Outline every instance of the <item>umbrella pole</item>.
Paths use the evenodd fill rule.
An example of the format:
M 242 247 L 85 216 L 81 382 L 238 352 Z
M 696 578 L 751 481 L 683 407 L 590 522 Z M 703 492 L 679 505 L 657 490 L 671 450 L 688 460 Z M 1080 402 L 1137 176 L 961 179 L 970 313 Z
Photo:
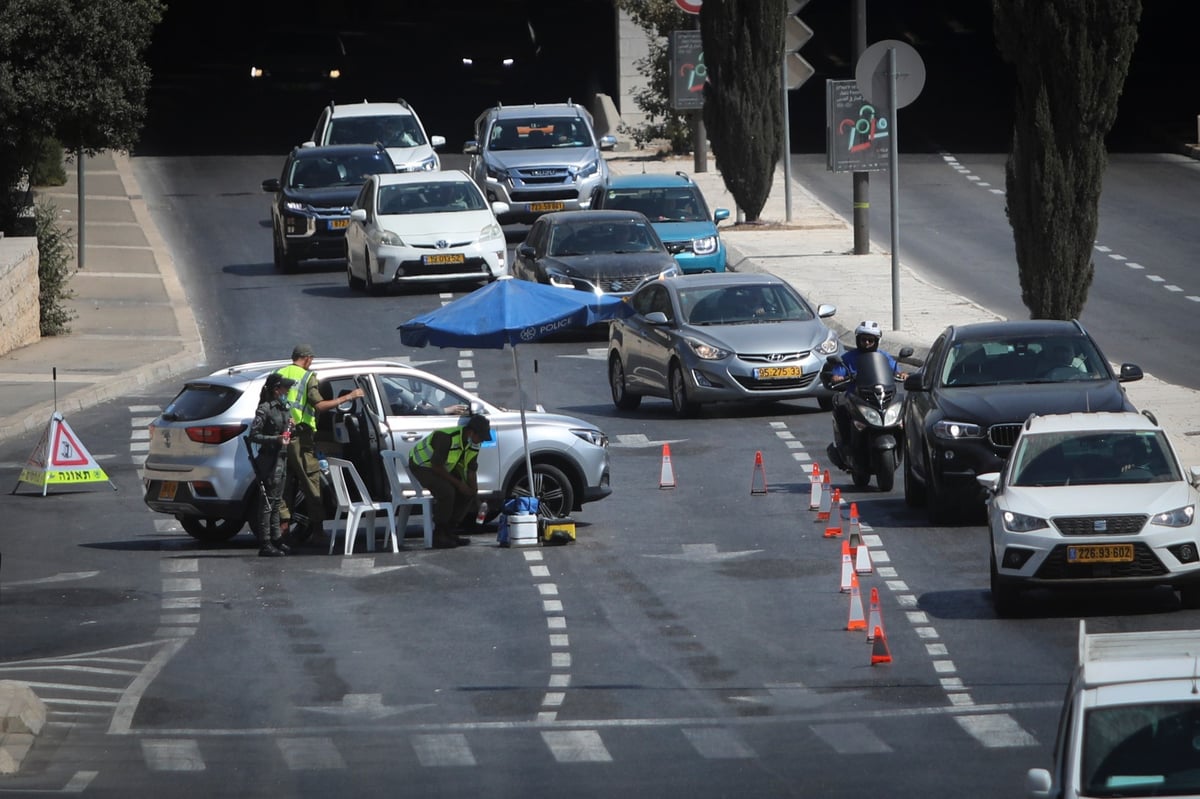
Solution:
M 524 398 L 521 386 L 521 380 L 516 345 L 512 345 L 513 360 L 517 383 L 518 395 L 520 406 L 521 426 L 524 448 L 524 455 L 530 496 L 536 497 L 536 491 L 528 441 Z

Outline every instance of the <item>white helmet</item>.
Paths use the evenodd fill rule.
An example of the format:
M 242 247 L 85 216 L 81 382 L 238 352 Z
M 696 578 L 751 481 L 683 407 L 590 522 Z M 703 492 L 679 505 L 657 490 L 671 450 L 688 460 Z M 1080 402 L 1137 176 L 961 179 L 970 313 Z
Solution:
M 871 336 L 881 340 L 882 332 L 879 325 L 876 321 L 866 320 L 861 322 L 855 330 L 855 337 L 863 335 Z

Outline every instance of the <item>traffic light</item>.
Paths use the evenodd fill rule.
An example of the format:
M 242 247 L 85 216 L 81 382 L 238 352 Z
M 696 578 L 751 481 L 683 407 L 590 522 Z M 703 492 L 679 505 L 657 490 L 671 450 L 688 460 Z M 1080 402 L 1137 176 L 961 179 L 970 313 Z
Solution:
M 798 54 L 799 49 L 813 37 L 813 30 L 795 15 L 807 4 L 809 0 L 787 0 L 787 15 L 785 19 L 785 58 L 787 81 L 787 89 L 793 90 L 798 88 L 815 73 L 814 67 Z

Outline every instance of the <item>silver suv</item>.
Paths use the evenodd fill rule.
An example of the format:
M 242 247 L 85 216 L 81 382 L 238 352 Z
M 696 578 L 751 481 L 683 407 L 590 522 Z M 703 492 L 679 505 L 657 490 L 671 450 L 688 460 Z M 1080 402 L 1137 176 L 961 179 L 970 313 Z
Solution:
M 440 170 L 440 159 L 435 150 L 445 145 L 445 137 L 438 135 L 428 136 L 417 114 L 404 99 L 393 102 L 367 102 L 338 105 L 331 101 L 321 112 L 313 132 L 311 142 L 317 146 L 326 146 L 334 144 L 382 144 L 387 150 L 397 173 Z
M 562 104 L 497 106 L 482 113 L 475 122 L 475 138 L 464 143 L 463 153 L 471 156 L 468 171 L 490 202 L 506 202 L 510 211 L 498 217 L 501 223 L 531 222 L 543 213 L 566 210 L 585 210 L 590 208 L 593 194 L 607 184 L 609 172 L 601 151 L 614 149 L 618 140 L 612 135 L 596 138 L 591 114 L 583 107 L 570 101 Z
M 322 395 L 333 399 L 361 386 L 367 394 L 363 400 L 348 401 L 318 417 L 317 446 L 323 454 L 352 460 L 375 498 L 388 497 L 388 484 L 379 452 L 385 448 L 406 451 L 431 430 L 458 425 L 466 413 L 483 413 L 491 422 L 492 438 L 481 447 L 478 478 L 480 493 L 497 512 L 504 498 L 528 493 L 520 412 L 502 409 L 435 375 L 402 363 L 380 360 L 318 359 L 313 365 Z M 291 361 L 240 364 L 188 382 L 150 427 L 149 453 L 143 467 L 144 501 L 150 509 L 175 516 L 188 534 L 202 541 L 225 541 L 236 535 L 247 521 L 257 527 L 258 492 L 243 438 L 253 418 L 266 377 Z M 540 511 L 544 516 L 563 516 L 611 493 L 607 436 L 593 424 L 574 417 L 526 411 L 528 439 Z

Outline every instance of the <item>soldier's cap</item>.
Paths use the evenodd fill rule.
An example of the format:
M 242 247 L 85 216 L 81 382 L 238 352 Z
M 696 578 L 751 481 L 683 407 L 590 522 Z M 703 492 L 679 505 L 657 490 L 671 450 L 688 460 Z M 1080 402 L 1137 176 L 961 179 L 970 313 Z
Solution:
M 290 389 L 294 385 L 296 381 L 277 372 L 269 375 L 266 381 L 266 387 L 268 391 L 273 391 L 281 387 Z
M 479 414 L 472 414 L 464 428 L 474 431 L 482 438 L 486 439 L 490 438 L 490 422 L 487 417 Z
M 305 344 L 299 344 L 293 349 L 292 358 L 293 361 L 309 357 L 315 357 L 315 353 L 311 345 Z

